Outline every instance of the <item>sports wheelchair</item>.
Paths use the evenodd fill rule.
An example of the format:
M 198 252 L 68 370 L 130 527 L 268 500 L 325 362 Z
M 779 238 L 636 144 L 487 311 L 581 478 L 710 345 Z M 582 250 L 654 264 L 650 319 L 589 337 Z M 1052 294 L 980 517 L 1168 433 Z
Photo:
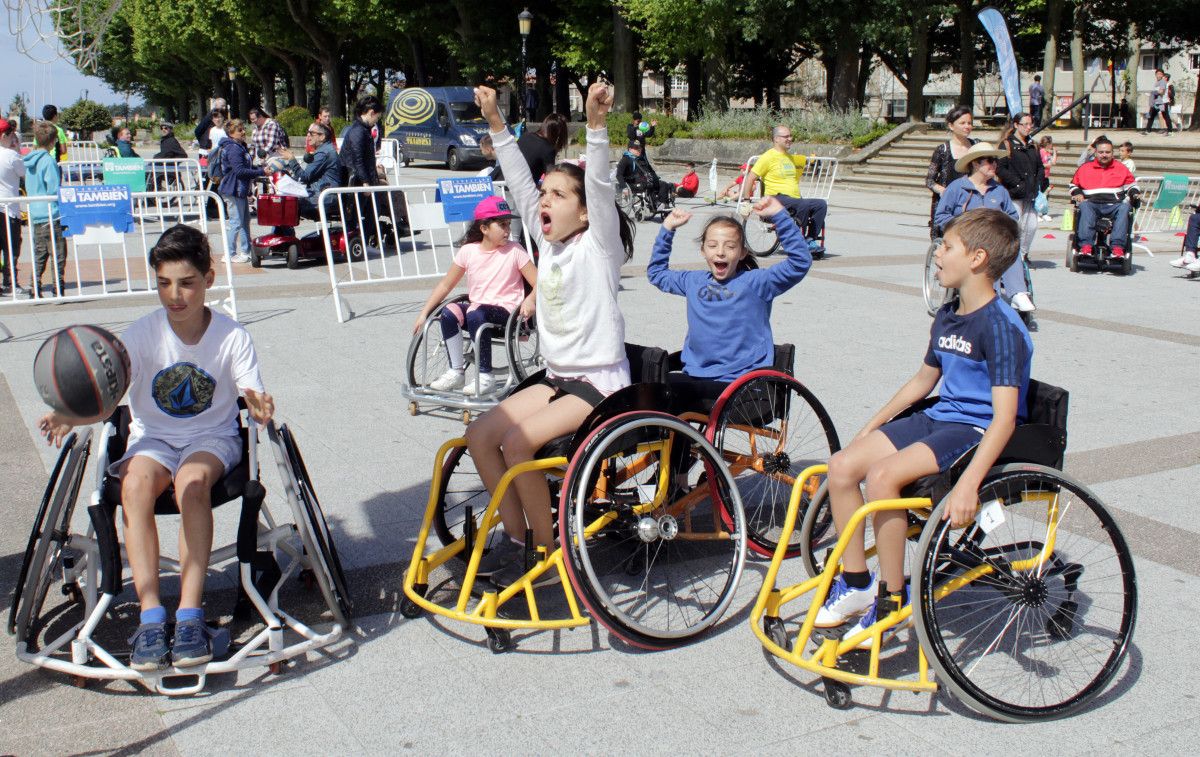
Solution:
M 928 314 L 933 317 L 942 306 L 958 298 L 958 290 L 954 288 L 944 288 L 937 277 L 936 253 L 944 241 L 940 228 L 934 227 L 934 237 L 926 252 L 922 282 L 922 291 Z M 1028 260 L 1022 255 L 1020 259 L 1026 293 L 1034 299 L 1034 285 Z M 1019 312 L 1020 317 L 1030 330 L 1035 330 L 1034 314 L 1027 312 Z M 997 295 L 1002 295 L 1000 284 L 996 283 Z
M 503 382 L 498 382 L 492 392 L 470 394 L 461 390 L 439 391 L 428 386 L 451 366 L 439 323 L 440 316 L 447 306 L 453 304 L 465 307 L 469 301 L 466 294 L 443 301 L 430 315 L 410 343 L 406 360 L 406 382 L 401 388 L 401 395 L 410 401 L 408 408 L 411 415 L 417 415 L 422 403 L 460 409 L 463 424 L 469 423 L 472 411 L 484 411 L 497 404 L 530 375 L 541 370 L 543 366 L 535 318 L 523 319 L 518 310 L 514 310 L 503 328 L 486 322 L 480 329 L 478 338 L 491 340 L 493 356 L 501 345 L 507 361 L 505 365 L 494 365 L 494 371 L 502 371 L 507 374 Z M 478 345 L 464 327 L 462 333 L 468 380 L 478 379 Z
M 745 196 L 746 176 L 759 156 L 751 156 L 746 162 L 735 205 L 735 211 L 742 219 L 744 242 L 750 253 L 757 257 L 768 257 L 779 250 L 780 241 L 773 225 L 769 220 L 759 217 L 750 210 L 755 198 Z M 824 224 L 818 228 L 815 221 L 810 220 L 802 224 L 797 216 L 797 209 L 788 207 L 788 212 L 796 220 L 801 232 L 810 243 L 810 250 L 815 260 L 825 256 L 826 241 L 826 229 Z M 822 170 L 815 168 L 817 160 L 805 167 L 805 174 Z M 836 166 L 833 172 L 836 176 Z M 816 247 L 811 246 L 816 241 Z
M 661 220 L 675 207 L 675 194 L 673 185 L 658 179 L 653 183 L 644 178 L 640 178 L 624 185 L 617 195 L 617 203 L 629 218 L 639 222 Z M 667 191 L 660 193 L 658 186 L 666 187 Z
M 236 559 L 238 567 L 238 597 L 232 610 L 234 626 L 248 632 L 254 623 L 262 626 L 231 646 L 229 657 L 198 666 L 142 673 L 127 666 L 129 650 L 122 634 L 104 630 L 104 621 L 124 613 L 123 548 L 118 540 L 115 519 L 120 503 L 120 481 L 106 473 L 109 463 L 123 457 L 128 439 L 130 415 L 127 406 L 119 406 L 102 428 L 97 446 L 96 487 L 87 507 L 88 525 L 84 534 L 73 530 L 72 518 L 91 451 L 92 428 L 71 433 L 64 443 L 39 506 L 21 566 L 8 620 L 19 660 L 70 675 L 75 684 L 84 687 L 89 679 L 132 681 L 166 696 L 196 694 L 205 688 L 207 676 L 262 666 L 281 674 L 288 659 L 335 644 L 349 628 L 352 608 L 340 560 L 300 452 L 288 427 L 266 426 L 294 522 L 278 524 L 265 503 L 266 490 L 259 479 L 256 427 L 242 420 L 240 431 L 243 443 L 243 459 L 211 489 L 213 507 L 241 498 L 236 543 L 212 550 L 210 567 Z M 330 624 L 323 634 L 280 606 L 280 593 L 294 576 L 319 589 Z M 178 514 L 172 487 L 155 502 L 155 515 Z M 68 603 L 46 610 L 47 594 L 57 582 Z M 163 555 L 159 567 L 179 571 L 179 561 Z
M 511 629 L 556 629 L 588 624 L 579 604 L 618 639 L 645 649 L 664 649 L 695 640 L 720 620 L 736 591 L 748 545 L 765 555 L 775 548 L 780 518 L 797 471 L 839 448 L 831 421 L 814 396 L 787 373 L 774 369 L 754 371 L 729 385 L 709 407 L 690 408 L 677 415 L 661 412 L 662 407 L 680 411 L 667 383 L 671 360 L 662 350 L 627 345 L 634 384 L 613 394 L 596 407 L 575 434 L 548 443 L 533 460 L 507 471 L 495 496 L 489 496 L 473 467 L 463 439 L 449 440 L 438 452 L 428 505 L 404 584 L 403 614 L 413 618 L 426 611 L 487 627 L 489 648 L 498 653 L 512 649 Z M 526 575 L 504 590 L 485 590 L 474 603 L 475 572 L 492 539 L 499 535 L 497 509 L 505 489 L 516 475 L 533 470 L 545 471 L 551 480 L 561 547 L 548 554 L 527 548 Z M 544 617 L 533 584 L 547 571 L 558 571 L 562 585 L 559 617 Z M 466 575 L 444 603 L 430 594 L 432 571 L 443 566 Z M 777 349 L 777 366 L 790 367 L 793 350 L 789 344 Z M 431 530 L 443 546 L 439 550 L 427 546 Z M 527 611 L 519 617 L 508 609 L 523 602 Z M 750 515 L 743 508 L 743 492 L 750 493 Z
M 1031 380 L 1027 397 L 1030 421 L 1019 426 L 980 488 L 981 509 L 974 523 L 958 531 L 946 520 L 944 499 L 970 459 L 971 451 L 944 473 L 923 478 L 906 488 L 901 499 L 869 501 L 853 515 L 842 538 L 834 535 L 824 484 L 801 512 L 803 486 L 810 477 L 825 474 L 826 465 L 812 466 L 800 476 L 790 502 L 783 533 L 790 533 L 802 516 L 803 565 L 811 577 L 794 586 L 776 587 L 784 550 L 777 551 L 751 615 L 752 630 L 769 652 L 822 677 L 827 703 L 841 710 L 852 705 L 849 684 L 932 692 L 938 688 L 929 667 L 957 698 L 981 714 L 1011 723 L 1062 718 L 1087 706 L 1115 676 L 1128 649 L 1136 620 L 1137 590 L 1132 557 L 1118 526 L 1093 492 L 1060 472 L 1066 445 L 1067 391 Z M 878 622 L 851 637 L 841 638 L 848 626 L 818 630 L 813 623 L 835 577 L 851 534 L 875 512 L 901 509 L 909 512 L 910 606 L 881 608 Z M 915 665 L 903 665 L 904 653 L 889 656 L 883 664 L 901 669 L 888 678 L 880 674 L 883 635 L 913 622 L 918 640 Z M 804 597 L 808 612 L 785 617 L 783 606 Z M 932 397 L 905 412 L 916 412 L 937 400 Z M 787 623 L 800 624 L 793 636 Z M 868 536 L 868 559 L 875 551 Z
M 1080 272 L 1081 262 L 1093 264 L 1098 271 L 1103 271 L 1111 267 L 1118 268 L 1123 276 L 1131 275 L 1133 271 L 1134 234 L 1133 232 L 1136 209 L 1140 206 L 1140 198 L 1136 196 L 1126 200 L 1130 205 L 1129 213 L 1130 243 L 1120 258 L 1113 257 L 1111 238 L 1115 219 L 1105 216 L 1098 216 L 1095 226 L 1095 241 L 1093 245 L 1093 253 L 1090 260 L 1080 255 L 1080 244 L 1077 237 L 1080 209 L 1073 202 L 1067 210 L 1071 215 L 1071 227 L 1065 259 L 1065 264 L 1072 273 Z

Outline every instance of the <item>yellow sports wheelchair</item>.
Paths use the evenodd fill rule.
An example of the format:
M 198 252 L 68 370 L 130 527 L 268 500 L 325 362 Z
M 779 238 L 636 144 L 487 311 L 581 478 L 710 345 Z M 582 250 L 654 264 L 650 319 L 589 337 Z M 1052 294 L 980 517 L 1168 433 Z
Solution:
M 824 485 L 804 504 L 808 482 L 825 474 L 826 465 L 813 465 L 801 474 L 792 493 L 780 540 L 751 616 L 751 627 L 767 651 L 823 678 L 826 701 L 837 709 L 851 706 L 850 684 L 933 692 L 942 683 L 972 709 L 999 720 L 1018 722 L 1062 718 L 1088 705 L 1116 675 L 1127 652 L 1136 620 L 1137 592 L 1132 557 L 1118 526 L 1093 492 L 1060 473 L 1066 446 L 1067 392 L 1032 380 L 1026 397 L 1030 422 L 1020 425 L 980 488 L 980 510 L 973 524 L 958 530 L 943 518 L 945 497 L 970 459 L 970 451 L 946 472 L 914 482 L 900 499 L 869 501 L 855 513 L 841 538 L 834 533 Z M 909 511 L 909 606 L 881 605 L 876 623 L 848 637 L 849 623 L 829 630 L 815 627 L 816 614 L 826 599 L 851 534 L 874 513 L 886 510 Z M 776 586 L 788 542 L 803 515 L 802 563 L 811 577 L 797 585 Z M 917 636 L 915 662 L 906 653 L 910 644 L 885 658 L 886 638 L 911 623 Z M 795 600 L 803 600 L 800 611 L 787 609 Z M 868 528 L 868 559 L 875 559 Z M 928 407 L 928 399 L 908 412 Z

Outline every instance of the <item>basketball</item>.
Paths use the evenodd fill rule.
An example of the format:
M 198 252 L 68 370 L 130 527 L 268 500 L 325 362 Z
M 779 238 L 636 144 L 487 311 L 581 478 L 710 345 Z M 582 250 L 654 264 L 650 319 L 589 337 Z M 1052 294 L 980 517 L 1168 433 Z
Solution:
M 49 337 L 39 349 L 34 361 L 34 381 L 43 401 L 58 413 L 77 419 L 94 418 L 111 414 L 127 390 L 131 373 L 130 360 L 125 347 L 119 339 L 105 329 L 89 325 L 75 325 L 61 330 Z

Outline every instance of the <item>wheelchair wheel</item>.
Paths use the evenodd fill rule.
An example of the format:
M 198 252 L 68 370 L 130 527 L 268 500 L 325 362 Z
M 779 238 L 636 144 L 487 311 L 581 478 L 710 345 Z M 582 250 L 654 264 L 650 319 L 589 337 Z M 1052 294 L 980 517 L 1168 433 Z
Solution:
M 757 257 L 764 257 L 769 256 L 776 252 L 780 243 L 773 224 L 753 213 L 752 213 L 743 220 L 743 230 L 745 245 L 750 252 Z
M 785 373 L 773 370 L 759 370 L 743 376 L 728 387 L 714 406 L 707 434 L 733 475 L 745 507 L 748 540 L 753 551 L 770 557 L 775 551 L 794 483 L 801 472 L 810 465 L 826 462 L 840 447 L 836 430 L 828 414 L 814 395 L 796 379 Z M 802 544 L 795 530 L 789 542 L 788 558 L 799 554 Z M 821 483 L 822 478 L 809 481 L 810 490 L 803 493 L 802 510 Z
M 277 446 L 282 448 L 284 458 L 280 462 L 281 478 L 291 494 L 288 499 L 291 504 L 295 527 L 312 565 L 312 570 L 322 594 L 338 623 L 345 625 L 354 612 L 343 568 L 337 550 L 302 457 L 291 432 L 286 423 L 276 431 L 274 424 L 268 424 L 268 433 Z
M 467 448 L 463 446 L 454 448 L 445 459 L 438 495 L 438 503 L 433 523 L 434 530 L 443 546 L 448 546 L 464 537 L 469 508 L 473 534 L 478 534 L 480 525 L 491 496 L 478 474 Z M 490 541 L 499 537 L 501 529 L 497 529 L 485 537 Z M 457 556 L 464 561 L 470 556 L 465 550 Z
M 922 280 L 924 298 L 927 310 L 930 316 L 934 316 L 940 308 L 953 297 L 954 290 L 944 288 L 936 277 L 937 269 L 935 262 L 936 251 L 942 245 L 942 240 L 936 238 L 928 248 L 925 259 L 923 281 Z
M 66 547 L 70 534 L 70 523 L 90 452 L 91 428 L 68 435 L 53 469 L 35 518 L 16 583 L 10 609 L 8 628 L 10 634 L 14 634 L 18 643 L 31 639 L 48 591 L 64 560 Z
M 981 713 L 1012 723 L 1064 717 L 1086 706 L 1113 679 L 1127 651 L 1136 620 L 1137 594 L 1132 556 L 1117 525 L 1094 494 L 1052 468 L 1017 463 L 992 470 L 980 489 L 981 512 L 974 523 L 958 531 L 941 518 L 946 503 L 937 506 L 920 541 L 921 558 L 913 578 L 914 613 L 918 637 L 939 677 L 957 697 Z
M 505 340 L 510 368 L 518 383 L 544 367 L 544 361 L 540 354 L 539 341 L 535 318 L 523 319 L 518 310 L 514 310 L 506 325 Z
M 745 561 L 745 527 L 737 486 L 713 446 L 690 425 L 663 412 L 641 411 L 617 415 L 590 432 L 569 466 L 561 492 L 559 527 L 566 568 L 576 592 L 596 620 L 625 642 L 646 649 L 665 649 L 692 641 L 720 620 L 734 596 Z M 725 527 L 726 514 L 734 525 Z
M 407 380 L 410 387 L 426 387 L 450 368 L 449 356 L 437 320 L 448 303 L 466 302 L 466 296 L 461 296 L 443 303 L 430 314 L 410 343 L 406 363 Z

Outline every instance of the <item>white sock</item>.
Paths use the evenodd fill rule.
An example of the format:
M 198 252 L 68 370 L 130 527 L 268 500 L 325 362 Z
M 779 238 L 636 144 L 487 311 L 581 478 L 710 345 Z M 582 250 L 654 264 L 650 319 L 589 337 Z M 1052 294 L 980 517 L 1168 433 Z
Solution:
M 445 343 L 451 368 L 459 372 L 464 372 L 465 366 L 463 354 L 463 339 L 461 329 L 454 334 L 445 338 Z

